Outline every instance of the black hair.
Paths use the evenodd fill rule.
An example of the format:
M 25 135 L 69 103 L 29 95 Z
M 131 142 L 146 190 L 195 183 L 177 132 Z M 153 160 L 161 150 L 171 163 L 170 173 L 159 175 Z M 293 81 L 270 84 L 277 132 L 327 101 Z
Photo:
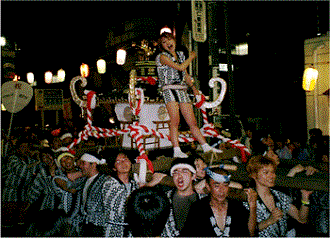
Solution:
M 252 153 L 253 157 L 255 155 L 263 155 L 265 151 L 269 150 L 268 149 L 268 146 L 261 141 L 261 137 L 253 137 L 251 140 Z
M 25 144 L 31 145 L 31 142 L 28 138 L 24 137 L 20 137 L 16 143 L 16 144 L 18 147 L 22 144 L 27 143 Z
M 119 154 L 123 154 L 127 156 L 130 160 L 132 164 L 134 163 L 133 158 L 136 158 L 138 155 L 139 154 L 135 151 L 126 150 L 121 148 L 116 149 L 110 148 L 112 149 L 106 149 L 101 152 L 99 156 L 101 156 L 105 159 L 106 159 L 108 165 L 110 169 L 114 168 L 114 167 L 116 160 L 116 159 Z
M 191 160 L 192 159 L 194 161 L 198 160 L 196 159 L 200 159 L 204 162 L 205 162 L 205 158 L 194 150 L 190 150 L 192 151 L 188 151 L 187 154 Z
M 186 164 L 191 165 L 196 171 L 196 167 L 194 163 L 195 159 L 193 156 L 188 156 L 188 158 L 178 158 L 172 161 L 171 166 L 171 168 L 177 164 Z
M 127 215 L 126 220 L 129 225 L 128 228 L 133 236 L 142 237 L 151 237 L 160 236 L 165 226 L 167 220 L 170 213 L 170 204 L 168 199 L 164 192 L 160 188 L 156 186 L 157 187 L 144 187 L 140 189 L 133 191 L 127 202 Z
M 41 154 L 50 154 L 54 159 L 55 157 L 55 155 L 53 151 L 48 147 L 45 147 L 43 148 L 39 151 L 41 156 Z
M 309 130 L 309 134 L 310 136 L 314 136 L 318 138 L 321 137 L 322 137 L 322 130 L 318 128 L 313 128 Z

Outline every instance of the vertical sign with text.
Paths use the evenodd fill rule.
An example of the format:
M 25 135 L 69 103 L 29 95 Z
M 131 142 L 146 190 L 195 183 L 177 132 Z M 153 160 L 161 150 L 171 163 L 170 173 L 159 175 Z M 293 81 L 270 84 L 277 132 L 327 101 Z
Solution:
M 193 39 L 197 42 L 205 42 L 207 37 L 206 30 L 206 5 L 204 1 L 202 0 L 193 0 L 191 1 L 192 11 L 192 25 Z

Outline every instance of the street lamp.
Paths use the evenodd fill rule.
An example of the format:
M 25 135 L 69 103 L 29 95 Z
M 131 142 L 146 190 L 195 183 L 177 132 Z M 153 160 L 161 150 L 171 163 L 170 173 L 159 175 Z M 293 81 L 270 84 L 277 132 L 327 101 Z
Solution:
M 45 72 L 45 82 L 48 84 L 52 83 L 52 78 L 53 76 L 51 72 L 50 71 L 46 71 L 48 72 Z
M 85 78 L 88 77 L 89 73 L 89 66 L 86 64 L 82 63 L 81 67 L 80 65 L 80 70 L 81 76 Z
M 99 74 L 104 74 L 106 71 L 106 61 L 102 59 L 99 59 L 97 62 L 97 69 Z
M 118 65 L 124 65 L 126 58 L 126 51 L 123 49 L 119 49 L 117 52 L 117 54 L 116 61 Z

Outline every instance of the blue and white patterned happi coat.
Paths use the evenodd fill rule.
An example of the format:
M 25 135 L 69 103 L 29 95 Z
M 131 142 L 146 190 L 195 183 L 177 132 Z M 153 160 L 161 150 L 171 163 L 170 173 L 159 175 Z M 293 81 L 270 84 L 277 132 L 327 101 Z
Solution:
M 92 182 L 88 188 L 87 193 L 87 197 L 86 202 L 84 207 L 83 204 L 83 188 L 77 192 L 77 198 L 74 211 L 69 220 L 76 229 L 78 233 L 82 231 L 80 229 L 84 222 L 85 223 L 91 223 L 97 226 L 101 226 L 105 227 L 107 222 L 107 218 L 105 214 L 105 196 L 104 191 L 105 193 L 104 187 L 109 180 L 109 176 L 102 174 L 98 174 Z
M 107 221 L 106 228 L 106 234 L 105 232 L 106 237 L 122 237 L 124 234 L 124 229 L 126 225 L 125 220 L 126 213 L 125 208 L 126 203 L 128 198 L 132 191 L 138 189 L 138 184 L 134 180 L 130 180 L 128 184 L 124 184 L 117 179 L 112 176 L 105 185 L 103 189 L 103 193 L 105 194 L 105 205 Z

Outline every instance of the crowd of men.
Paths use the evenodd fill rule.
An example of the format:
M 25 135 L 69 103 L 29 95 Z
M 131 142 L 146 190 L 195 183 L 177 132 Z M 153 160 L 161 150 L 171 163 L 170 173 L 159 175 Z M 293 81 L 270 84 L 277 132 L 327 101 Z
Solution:
M 277 165 L 284 160 L 311 161 L 328 164 L 328 150 L 321 132 L 317 129 L 311 130 L 309 143 L 303 146 L 299 140 L 278 138 L 267 133 L 259 134 L 251 129 L 241 141 L 253 152 L 245 166 L 252 182 L 247 188 L 231 179 L 231 172 L 221 160 L 211 166 L 204 155 L 191 151 L 188 158 L 156 158 L 152 161 L 155 169 L 154 173 L 148 171 L 146 184 L 138 180 L 139 165 L 135 161 L 132 151 L 112 148 L 105 148 L 99 145 L 97 140 L 89 140 L 74 153 L 67 148 L 77 134 L 73 131 L 61 129 L 38 133 L 31 128 L 15 129 L 10 138 L 6 138 L 2 142 L 2 228 L 18 227 L 25 232 L 19 236 L 53 236 L 116 237 L 153 237 L 157 236 L 168 237 L 217 236 L 221 237 L 264 236 L 272 237 L 301 235 L 320 236 L 329 236 L 329 192 L 300 190 L 294 189 L 286 190 L 274 189 Z M 239 189 L 246 195 L 243 201 L 231 196 L 232 189 Z M 318 168 L 308 166 L 302 169 L 309 175 L 328 171 L 322 171 Z M 233 164 L 242 162 L 236 156 L 234 160 L 227 156 Z M 220 147 L 224 153 L 230 154 L 226 147 L 223 143 Z M 297 224 L 308 224 L 309 233 L 304 229 Z M 157 163 L 163 159 L 163 165 L 157 168 Z M 13 233 L 4 236 L 18 236 Z

